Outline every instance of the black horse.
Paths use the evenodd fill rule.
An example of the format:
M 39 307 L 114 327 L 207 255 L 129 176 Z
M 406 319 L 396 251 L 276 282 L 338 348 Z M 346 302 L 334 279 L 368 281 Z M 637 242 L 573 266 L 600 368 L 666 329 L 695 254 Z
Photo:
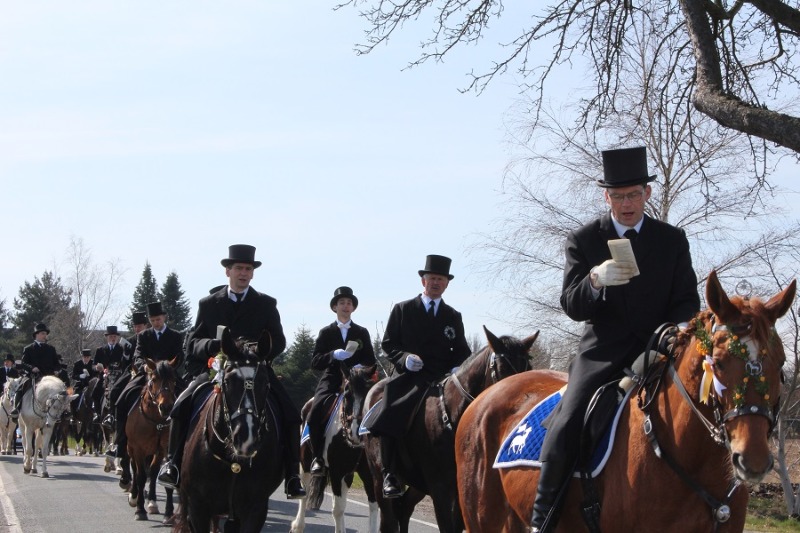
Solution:
M 325 488 L 329 478 L 334 498 L 332 508 L 336 531 L 345 531 L 344 517 L 347 501 L 347 493 L 356 472 L 362 479 L 369 503 L 370 515 L 370 531 L 377 530 L 378 508 L 372 482 L 372 475 L 363 453 L 363 444 L 358 434 L 358 429 L 362 419 L 364 402 L 367 394 L 377 380 L 376 365 L 365 367 L 358 366 L 350 369 L 330 424 L 326 432 L 326 446 L 325 457 L 328 468 L 327 476 L 312 476 L 308 473 L 313 459 L 310 441 L 305 441 L 301 447 L 301 459 L 304 472 L 304 482 L 309 492 L 307 498 L 300 500 L 297 515 L 290 528 L 291 533 L 299 533 L 304 530 L 306 509 L 318 510 L 322 502 Z M 313 399 L 305 404 L 302 410 L 303 418 L 307 418 Z
M 215 381 L 213 389 L 190 426 L 181 469 L 183 474 L 180 486 L 180 517 L 175 527 L 177 531 L 208 532 L 212 522 L 217 516 L 226 515 L 225 533 L 256 532 L 262 529 L 267 516 L 269 497 L 283 481 L 284 471 L 283 456 L 273 407 L 268 400 L 270 382 L 268 365 L 259 354 L 269 352 L 270 337 L 267 333 L 257 342 L 234 341 L 226 327 L 221 340 L 222 350 L 227 359 L 219 370 L 221 379 Z M 200 388 L 196 394 L 200 394 L 206 388 Z
M 530 369 L 530 350 L 539 332 L 523 340 L 507 336 L 497 337 L 484 327 L 488 345 L 468 358 L 457 371 L 429 389 L 404 438 L 398 442 L 397 473 L 411 488 L 401 498 L 387 499 L 383 498 L 379 437 L 366 435 L 366 454 L 373 477 L 374 488 L 381 511 L 380 531 L 384 532 L 407 531 L 413 508 L 426 493 L 432 497 L 439 530 L 445 532 L 461 532 L 464 526 L 458 499 L 455 456 L 455 431 L 460 418 L 467 407 L 480 393 L 501 379 Z M 381 398 L 385 381 L 380 381 L 368 394 L 366 408 L 371 407 Z
M 85 387 L 81 390 L 79 398 L 71 403 L 72 418 L 71 431 L 76 444 L 76 454 L 81 456 L 87 453 L 98 456 L 102 449 L 102 434 L 98 423 L 94 421 L 95 415 L 92 398 L 96 387 L 101 386 L 99 377 L 92 377 L 87 383 Z

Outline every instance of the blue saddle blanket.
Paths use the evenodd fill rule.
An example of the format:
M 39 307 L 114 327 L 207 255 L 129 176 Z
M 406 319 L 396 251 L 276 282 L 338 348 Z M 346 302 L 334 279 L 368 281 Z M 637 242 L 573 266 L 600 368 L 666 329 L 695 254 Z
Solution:
M 561 392 L 557 391 L 543 400 L 532 408 L 506 437 L 499 450 L 494 463 L 493 468 L 509 468 L 521 466 L 541 467 L 540 455 L 543 441 L 547 430 L 542 423 L 553 411 L 561 399 Z M 591 476 L 596 477 L 602 470 L 610 456 L 613 440 L 622 411 L 633 389 L 626 394 L 617 408 L 612 422 L 608 427 L 593 453 L 590 465 Z M 579 472 L 574 475 L 579 478 Z
M 326 434 L 339 410 L 340 405 L 344 397 L 344 394 L 337 394 L 337 398 L 326 425 L 325 430 Z M 301 445 L 310 439 L 310 431 L 307 423 L 304 423 L 303 428 L 301 435 Z

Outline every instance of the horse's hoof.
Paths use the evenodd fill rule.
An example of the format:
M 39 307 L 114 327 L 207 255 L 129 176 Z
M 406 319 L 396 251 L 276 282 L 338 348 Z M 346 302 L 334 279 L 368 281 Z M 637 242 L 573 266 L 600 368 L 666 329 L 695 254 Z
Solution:
M 169 526 L 170 526 L 174 525 L 175 521 L 175 516 L 173 515 L 169 515 L 171 516 L 165 516 L 162 522 L 162 525 Z
M 129 494 L 128 497 L 128 503 L 130 507 L 137 507 L 137 503 L 138 503 L 137 499 L 133 494 Z
M 158 507 L 157 502 L 153 501 L 154 500 L 149 500 L 147 504 L 147 513 L 150 514 L 160 514 L 159 508 Z
M 47 472 L 43 472 L 41 476 L 43 478 L 49 478 L 49 474 Z
M 148 520 L 147 513 L 143 512 L 136 512 L 135 516 L 135 520 L 140 521 L 144 521 Z
M 127 480 L 121 479 L 119 482 L 119 487 L 124 491 L 129 491 L 131 488 L 131 480 Z
M 36 474 L 38 473 L 38 470 L 36 468 L 32 468 L 31 471 L 31 473 Z
M 122 467 L 118 466 L 117 465 L 115 472 L 116 475 L 122 475 L 124 471 L 123 471 Z
M 105 464 L 103 469 L 106 473 L 111 471 L 111 466 L 107 464 Z
M 30 474 L 31 470 L 30 468 L 25 468 L 23 469 L 25 474 Z

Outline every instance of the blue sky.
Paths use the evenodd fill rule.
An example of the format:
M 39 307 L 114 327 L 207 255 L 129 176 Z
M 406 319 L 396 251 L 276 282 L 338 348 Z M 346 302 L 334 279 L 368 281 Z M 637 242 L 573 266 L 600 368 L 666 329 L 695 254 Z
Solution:
M 503 122 L 518 92 L 510 76 L 493 83 L 482 96 L 458 93 L 471 66 L 487 64 L 477 48 L 464 48 L 446 62 L 403 71 L 423 36 L 412 29 L 368 56 L 358 57 L 352 50 L 366 26 L 354 10 L 331 11 L 332 3 L 273 0 L 229 2 L 148 1 L 20 2 L 0 1 L 0 180 L 6 229 L 0 263 L 0 296 L 10 305 L 20 286 L 64 259 L 71 237 L 82 238 L 98 265 L 115 257 L 128 270 L 118 295 L 121 314 L 125 312 L 146 260 L 150 262 L 159 283 L 174 269 L 194 310 L 209 288 L 226 281 L 220 262 L 231 243 L 252 243 L 264 264 L 257 272 L 252 286 L 277 298 L 288 337 L 304 324 L 314 333 L 334 318 L 327 305 L 335 287 L 349 284 L 362 302 L 353 319 L 373 331 L 382 330 L 392 304 L 417 294 L 426 253 L 452 256 L 454 279 L 444 299 L 463 313 L 468 334 L 478 333 L 484 323 L 497 334 L 513 333 L 502 300 L 470 266 L 481 258 L 465 250 L 503 209 L 500 187 L 503 168 L 509 159 Z

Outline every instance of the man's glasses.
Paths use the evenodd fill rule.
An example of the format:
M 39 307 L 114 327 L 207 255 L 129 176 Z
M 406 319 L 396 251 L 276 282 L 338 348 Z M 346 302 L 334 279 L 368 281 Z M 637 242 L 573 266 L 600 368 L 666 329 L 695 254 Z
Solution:
M 643 191 L 635 191 L 624 194 L 618 193 L 609 193 L 608 195 L 612 202 L 617 203 L 622 203 L 626 199 L 627 199 L 633 202 L 639 201 L 643 196 Z

